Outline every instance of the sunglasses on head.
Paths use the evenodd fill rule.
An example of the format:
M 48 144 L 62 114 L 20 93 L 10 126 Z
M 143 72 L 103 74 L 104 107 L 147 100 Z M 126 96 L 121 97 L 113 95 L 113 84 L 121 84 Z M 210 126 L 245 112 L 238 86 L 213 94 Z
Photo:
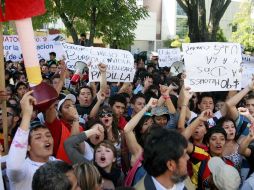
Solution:
M 112 117 L 113 113 L 111 112 L 102 112 L 99 116 L 99 117 L 103 117 L 107 116 L 108 117 Z

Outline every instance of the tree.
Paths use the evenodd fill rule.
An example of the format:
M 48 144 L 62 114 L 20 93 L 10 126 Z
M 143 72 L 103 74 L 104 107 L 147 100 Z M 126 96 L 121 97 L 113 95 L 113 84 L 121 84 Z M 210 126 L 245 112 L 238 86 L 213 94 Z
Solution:
M 91 46 L 93 43 L 94 37 L 101 37 L 105 43 L 113 44 L 118 47 L 126 48 L 131 45 L 135 37 L 133 32 L 136 27 L 138 20 L 145 18 L 148 14 L 146 9 L 137 7 L 135 0 L 71 0 L 73 1 L 65 0 L 46 0 L 47 9 L 49 10 L 49 14 L 54 16 L 54 18 L 61 18 L 66 28 L 72 37 L 75 44 L 79 43 L 78 42 L 78 33 L 90 32 L 90 36 L 89 41 Z M 48 19 L 48 16 L 43 16 L 42 21 Z
M 240 43 L 241 44 L 244 46 L 245 51 L 254 52 L 254 19 L 251 18 L 251 1 L 246 1 L 241 4 L 240 12 L 236 14 L 236 15 L 233 21 L 233 28 L 235 28 L 235 30 L 232 34 L 231 41 Z
M 188 17 L 189 32 L 189 36 L 192 42 L 217 41 L 216 40 L 216 36 L 217 32 L 219 29 L 219 25 L 220 21 L 229 5 L 231 2 L 231 0 L 211 0 L 210 14 L 209 17 L 208 23 L 207 25 L 206 16 L 206 0 L 177 0 L 178 4 L 180 5 L 187 15 Z

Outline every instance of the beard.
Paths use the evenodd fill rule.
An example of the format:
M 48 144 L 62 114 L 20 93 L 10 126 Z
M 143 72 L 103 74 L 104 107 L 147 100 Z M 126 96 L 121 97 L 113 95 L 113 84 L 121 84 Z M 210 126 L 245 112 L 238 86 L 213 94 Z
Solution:
M 188 174 L 187 173 L 185 174 L 180 174 L 178 167 L 177 170 L 173 172 L 173 176 L 172 174 L 171 179 L 175 184 L 178 183 L 182 182 L 187 178 Z

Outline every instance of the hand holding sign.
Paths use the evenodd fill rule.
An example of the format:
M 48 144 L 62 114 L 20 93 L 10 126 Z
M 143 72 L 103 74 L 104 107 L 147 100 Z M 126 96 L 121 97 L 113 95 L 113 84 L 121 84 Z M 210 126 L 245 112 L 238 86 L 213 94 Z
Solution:
M 98 66 L 100 73 L 105 73 L 107 69 L 107 65 L 102 63 L 98 64 Z

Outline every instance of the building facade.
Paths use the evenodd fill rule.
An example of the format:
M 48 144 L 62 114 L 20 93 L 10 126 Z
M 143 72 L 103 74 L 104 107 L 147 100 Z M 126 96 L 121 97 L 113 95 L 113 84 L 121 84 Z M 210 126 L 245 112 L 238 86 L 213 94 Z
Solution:
M 178 4 L 176 0 L 141 0 L 138 5 L 142 6 L 147 7 L 150 16 L 145 19 L 138 22 L 137 28 L 135 31 L 136 37 L 134 43 L 131 47 L 131 51 L 134 53 L 137 53 L 141 51 L 155 51 L 160 48 L 163 48 L 165 40 L 171 39 L 178 35 L 181 39 L 188 34 L 187 16 L 183 10 Z M 220 27 L 223 31 L 224 34 L 227 39 L 230 39 L 232 32 L 232 23 L 234 16 L 239 10 L 241 0 L 233 0 L 229 6 L 220 22 Z M 212 0 L 206 0 L 207 22 L 209 18 L 209 14 L 210 6 Z

